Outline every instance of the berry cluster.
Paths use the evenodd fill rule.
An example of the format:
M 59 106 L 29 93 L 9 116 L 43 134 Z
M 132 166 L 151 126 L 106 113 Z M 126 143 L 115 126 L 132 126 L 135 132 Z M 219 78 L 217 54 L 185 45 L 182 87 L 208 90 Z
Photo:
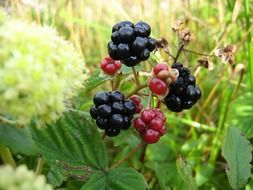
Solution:
M 142 103 L 141 105 L 141 100 L 139 96 L 133 95 L 135 96 L 130 97 L 130 98 L 134 103 L 136 107 L 135 115 L 136 114 L 137 114 L 141 112 L 143 108 Z
M 131 67 L 136 65 L 142 61 L 146 60 L 149 58 L 150 54 L 156 47 L 156 40 L 150 37 L 149 36 L 151 32 L 151 30 L 150 25 L 144 22 L 139 22 L 135 24 L 129 21 L 123 21 L 114 25 L 112 29 L 111 41 L 108 44 L 108 52 L 111 58 L 115 60 L 119 60 L 127 66 Z
M 109 75 L 114 75 L 119 69 L 120 71 L 121 66 L 121 62 L 120 61 L 116 61 L 111 58 L 112 57 L 106 56 L 102 61 L 100 64 L 101 69 L 105 72 L 104 73 L 108 74 Z
M 164 135 L 166 131 L 165 125 L 164 125 L 166 120 L 165 116 L 162 112 L 157 109 L 147 109 L 143 110 L 140 116 L 140 117 L 134 119 L 134 126 L 136 130 L 140 133 L 144 141 L 150 144 L 151 144 L 155 143 L 159 141 L 160 137 Z
M 94 105 L 90 109 L 90 114 L 93 119 L 96 119 L 96 125 L 101 129 L 105 130 L 105 134 L 108 136 L 116 136 L 120 133 L 120 129 L 126 130 L 127 129 L 131 126 L 131 121 L 136 110 L 136 106 L 132 100 L 125 100 L 124 96 L 121 92 L 117 91 L 108 92 L 100 91 L 102 92 L 97 92 L 93 99 Z
M 175 69 L 169 68 L 167 64 L 165 63 L 159 63 L 161 64 L 156 64 L 153 69 L 153 77 L 150 82 L 149 85 L 150 90 L 155 94 L 159 96 L 164 96 L 168 93 L 169 89 L 168 86 L 174 81 L 175 81 L 178 75 L 178 71 Z
M 184 109 L 188 109 L 192 107 L 198 100 L 201 96 L 201 92 L 198 86 L 196 86 L 196 80 L 194 76 L 190 74 L 190 70 L 179 63 L 176 63 L 172 65 L 172 69 L 173 67 L 179 71 L 179 75 L 177 79 L 178 80 L 176 80 L 170 84 L 170 90 L 168 94 L 164 99 L 168 109 L 175 112 L 179 112 L 183 110 Z

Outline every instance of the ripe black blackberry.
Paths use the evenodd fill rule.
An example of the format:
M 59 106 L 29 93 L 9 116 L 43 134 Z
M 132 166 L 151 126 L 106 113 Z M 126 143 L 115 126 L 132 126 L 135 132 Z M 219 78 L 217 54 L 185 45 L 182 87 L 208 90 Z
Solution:
M 166 105 L 168 109 L 175 112 L 179 112 L 183 110 L 184 109 L 188 109 L 190 108 L 200 99 L 201 95 L 201 91 L 197 85 L 196 87 L 196 81 L 195 77 L 191 74 L 189 69 L 185 67 L 180 63 L 176 63 L 172 65 L 172 68 L 178 69 L 179 73 L 179 78 L 178 76 L 177 80 L 170 84 L 170 90 L 168 94 L 165 98 L 164 100 Z
M 150 28 L 149 24 L 146 23 L 141 21 L 135 24 L 129 21 L 121 21 L 113 26 L 112 31 L 111 40 L 108 44 L 108 52 L 111 58 L 115 60 L 121 60 L 121 62 L 127 66 L 131 67 L 136 65 L 142 61 L 146 60 L 149 58 L 150 54 L 156 47 L 156 40 L 150 37 L 149 36 L 151 32 L 151 28 Z
M 132 100 L 125 100 L 124 96 L 121 92 L 117 91 L 108 92 L 100 91 L 102 92 L 97 92 L 93 99 L 94 105 L 90 109 L 90 114 L 93 119 L 96 119 L 96 125 L 101 129 L 105 130 L 105 134 L 108 136 L 117 136 L 120 132 L 121 129 L 125 130 L 129 128 L 131 126 L 131 122 L 134 114 L 136 110 L 136 106 Z

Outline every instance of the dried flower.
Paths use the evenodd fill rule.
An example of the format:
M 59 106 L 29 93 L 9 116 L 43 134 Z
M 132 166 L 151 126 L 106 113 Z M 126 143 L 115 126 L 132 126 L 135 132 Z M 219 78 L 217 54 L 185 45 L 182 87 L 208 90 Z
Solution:
M 189 29 L 185 29 L 180 31 L 179 30 L 179 34 L 180 44 L 184 46 L 188 45 L 192 39 L 192 35 Z
M 221 58 L 223 63 L 227 64 L 228 63 L 232 65 L 233 63 L 234 65 L 234 54 L 236 51 L 236 46 L 234 45 L 228 45 L 223 48 L 220 48 L 215 51 L 215 55 Z
M 202 59 L 198 59 L 198 63 L 200 67 L 201 66 L 206 68 L 211 71 L 212 69 L 213 71 L 213 64 L 209 59 L 208 57 L 203 57 Z
M 157 44 L 157 48 L 163 48 L 161 49 L 168 48 L 168 41 L 164 38 L 160 38 L 162 39 L 157 39 L 156 42 Z
M 13 19 L 6 20 L 0 24 L 0 52 L 0 76 L 1 80 L 0 87 L 0 115 L 13 120 L 18 120 L 20 124 L 27 125 L 33 118 L 41 126 L 49 122 L 56 120 L 65 109 L 65 101 L 75 95 L 77 90 L 81 88 L 86 75 L 83 73 L 85 66 L 80 55 L 75 50 L 73 46 L 68 42 L 59 37 L 54 29 L 47 27 L 43 27 Z
M 172 25 L 172 29 L 175 33 L 176 32 L 183 29 L 185 26 L 186 25 L 188 24 L 189 20 L 190 19 L 184 18 L 180 18 L 176 20 L 175 20 L 173 24 Z
M 0 169 L 0 189 L 9 190 L 52 190 L 52 187 L 48 184 L 46 184 L 46 181 L 44 175 L 36 176 L 33 171 L 29 171 L 25 165 L 22 165 L 15 169 L 8 165 L 5 166 L 1 166 Z

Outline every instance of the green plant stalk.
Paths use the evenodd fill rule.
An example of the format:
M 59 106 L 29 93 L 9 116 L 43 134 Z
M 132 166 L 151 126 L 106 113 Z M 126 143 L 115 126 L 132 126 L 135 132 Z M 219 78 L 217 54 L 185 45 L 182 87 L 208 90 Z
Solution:
M 251 42 L 252 34 L 252 32 L 249 32 L 249 34 L 247 40 L 248 57 L 249 71 L 250 79 L 251 91 L 253 91 L 253 50 Z M 247 31 L 250 27 L 250 15 L 249 0 L 244 0 L 244 7 L 245 9 L 244 14 L 245 12 L 246 27 Z
M 35 175 L 40 175 L 42 171 L 44 165 L 44 161 L 42 157 L 39 157 L 38 160 L 37 167 L 36 168 Z
M 132 97 L 130 96 L 134 95 L 139 91 L 149 86 L 146 84 L 140 84 L 140 85 L 135 87 L 126 97 L 127 98 Z
M 221 111 L 220 118 L 218 124 L 218 126 L 215 137 L 214 138 L 212 147 L 210 156 L 209 161 L 210 164 L 214 164 L 215 162 L 221 147 L 219 143 L 223 134 L 223 133 L 225 130 L 225 124 L 228 112 L 229 105 L 232 95 L 233 91 L 228 88 L 226 92 L 225 90 L 224 98 L 223 98 Z M 228 86 L 228 87 L 230 86 L 226 85 L 224 86 Z
M 11 165 L 12 167 L 16 167 L 16 164 L 14 160 L 10 150 L 7 146 L 3 145 L 0 144 L 0 151 L 1 157 L 4 163 L 7 164 Z

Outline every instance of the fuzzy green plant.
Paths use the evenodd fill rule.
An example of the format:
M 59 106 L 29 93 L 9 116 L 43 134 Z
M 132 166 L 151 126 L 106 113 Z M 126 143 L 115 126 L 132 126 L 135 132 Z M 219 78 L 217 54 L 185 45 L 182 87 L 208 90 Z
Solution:
M 0 101 L 0 116 L 17 121 L 23 125 L 29 124 L 33 120 L 38 122 L 39 126 L 42 126 L 46 123 L 56 120 L 60 115 L 66 109 L 65 102 L 75 95 L 78 89 L 82 88 L 82 84 L 86 76 L 85 72 L 85 65 L 79 53 L 74 48 L 71 43 L 61 38 L 54 29 L 44 26 L 44 27 L 14 19 L 6 19 L 0 23 Z
M 15 169 L 8 165 L 0 167 L 0 189 L 9 190 L 51 190 L 53 189 L 50 185 L 46 183 L 45 177 L 43 175 L 37 176 L 35 175 L 33 171 L 29 171 L 25 165 L 22 165 Z

